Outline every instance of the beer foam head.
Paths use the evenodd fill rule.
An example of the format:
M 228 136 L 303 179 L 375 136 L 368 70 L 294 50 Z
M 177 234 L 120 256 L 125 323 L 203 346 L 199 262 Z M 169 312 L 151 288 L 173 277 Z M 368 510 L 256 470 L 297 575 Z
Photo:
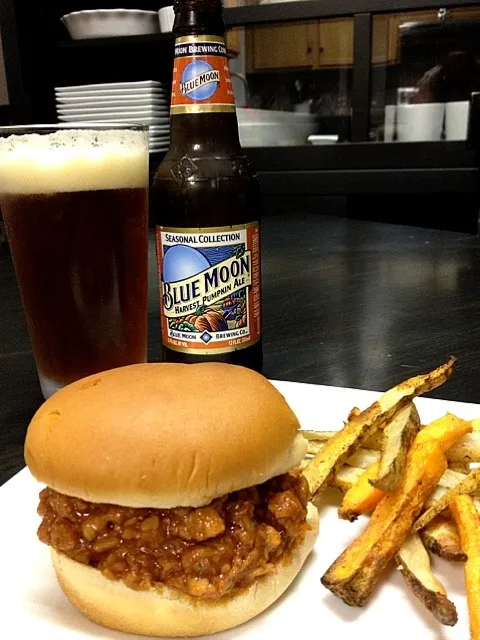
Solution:
M 140 130 L 116 129 L 97 130 L 93 129 L 63 129 L 47 134 L 31 133 L 0 138 L 0 193 L 32 194 L 145 187 L 148 183 L 148 144 L 146 132 Z

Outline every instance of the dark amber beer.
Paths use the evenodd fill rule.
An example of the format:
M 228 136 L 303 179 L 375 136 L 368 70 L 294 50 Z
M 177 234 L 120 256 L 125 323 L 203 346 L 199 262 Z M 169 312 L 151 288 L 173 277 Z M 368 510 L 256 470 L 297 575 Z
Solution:
M 225 31 L 220 0 L 178 0 L 175 4 L 175 53 L 171 105 L 171 147 L 156 174 L 153 187 L 157 235 L 157 253 L 159 269 L 162 336 L 167 361 L 182 362 L 220 361 L 243 365 L 260 371 L 262 367 L 259 216 L 260 198 L 257 179 L 240 145 L 234 98 L 225 46 Z
M 0 201 L 43 394 L 47 396 L 60 387 L 86 375 L 128 364 L 145 361 L 147 345 L 147 210 L 148 154 L 145 131 L 120 130 L 62 130 L 44 135 L 28 134 L 0 138 Z

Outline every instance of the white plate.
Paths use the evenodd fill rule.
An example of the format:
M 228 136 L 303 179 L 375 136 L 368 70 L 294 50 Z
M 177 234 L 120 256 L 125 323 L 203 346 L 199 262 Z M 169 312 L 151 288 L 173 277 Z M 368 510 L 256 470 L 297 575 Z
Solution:
M 79 119 L 79 116 L 73 115 L 65 115 L 59 116 L 59 121 L 64 122 L 80 122 L 119 121 L 117 122 L 125 121 L 133 123 L 146 124 L 168 123 L 170 119 L 168 116 L 152 116 L 150 112 L 138 112 L 135 116 L 131 116 L 127 113 L 114 113 L 110 112 L 101 114 L 95 114 L 83 116 Z
M 79 98 L 66 98 L 56 99 L 57 108 L 62 108 L 66 109 L 75 108 L 86 108 L 116 106 L 124 106 L 127 108 L 141 106 L 158 106 L 170 108 L 170 100 L 165 97 L 150 96 L 142 97 L 123 98 L 119 99 L 116 95 L 111 97 L 102 99 L 94 98 L 83 99 Z
M 361 519 L 353 524 L 337 519 L 338 493 L 333 501 L 327 491 L 326 502 L 321 511 L 320 534 L 315 548 L 299 576 L 283 597 L 264 613 L 238 628 L 214 635 L 215 640 L 289 640 L 293 638 L 351 638 L 361 640 L 406 640 L 469 640 L 468 619 L 462 565 L 434 559 L 435 570 L 457 607 L 459 620 L 455 627 L 442 627 L 406 589 L 399 571 L 393 571 L 375 593 L 370 604 L 362 609 L 351 608 L 336 598 L 321 585 L 320 578 L 331 563 L 362 529 L 367 519 Z M 0 488 L 0 513 L 12 516 L 4 521 L 10 526 L 0 527 L 0 544 L 2 563 L 0 575 L 1 629 L 6 640 L 33 638 L 37 640 L 126 640 L 126 635 L 104 629 L 88 621 L 70 605 L 58 586 L 51 565 L 48 549 L 36 539 L 36 531 L 39 521 L 36 511 L 40 486 L 25 469 Z M 376 392 L 282 382 L 277 382 L 277 386 L 298 416 L 303 428 L 331 430 L 340 428 L 350 409 L 354 406 L 365 408 L 379 396 Z M 450 411 L 466 419 L 480 416 L 480 405 L 419 398 L 416 403 L 422 422 L 428 422 Z M 128 635 L 129 640 L 141 640 L 144 637 Z
M 119 106 L 109 106 L 105 107 L 75 108 L 69 108 L 57 107 L 57 113 L 62 115 L 85 116 L 94 115 L 113 114 L 118 113 L 132 115 L 130 116 L 142 115 L 148 113 L 151 115 L 168 116 L 170 111 L 165 107 L 151 105 L 131 107 Z
M 87 90 L 92 91 L 92 90 L 99 91 L 97 90 L 123 89 L 146 88 L 159 88 L 166 85 L 166 83 L 153 80 L 144 80 L 146 81 L 130 82 L 108 83 L 103 83 L 79 85 L 74 85 L 58 87 L 55 87 L 55 92 L 69 92 L 73 93 L 80 92 Z
M 57 92 L 55 95 L 57 100 L 69 97 L 79 99 L 91 98 L 102 99 L 110 99 L 116 97 L 120 99 L 127 98 L 150 97 L 169 98 L 170 94 L 170 89 L 162 89 L 140 88 L 136 89 L 107 89 L 95 91 L 93 90 L 86 90 L 75 92 Z

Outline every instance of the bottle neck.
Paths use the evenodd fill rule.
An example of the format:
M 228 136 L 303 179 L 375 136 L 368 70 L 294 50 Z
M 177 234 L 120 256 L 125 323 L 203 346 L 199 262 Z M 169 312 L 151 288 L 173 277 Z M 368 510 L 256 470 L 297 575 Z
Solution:
M 223 38 L 226 31 L 220 4 L 220 9 L 213 7 L 201 7 L 197 9 L 192 8 L 191 4 L 186 3 L 175 9 L 175 16 L 173 29 L 174 37 L 176 38 L 187 35 L 198 35 L 202 34 L 217 35 Z
M 186 155 L 198 157 L 213 155 L 229 155 L 238 153 L 240 146 L 236 113 L 210 113 L 171 115 L 171 133 L 170 148 L 180 155 Z
M 174 25 L 175 45 L 175 59 L 172 89 L 171 134 L 170 148 L 175 154 L 199 157 L 210 155 L 224 156 L 238 153 L 240 149 L 238 127 L 225 43 L 225 28 L 222 15 L 222 8 L 220 0 L 178 0 L 175 6 L 175 21 Z

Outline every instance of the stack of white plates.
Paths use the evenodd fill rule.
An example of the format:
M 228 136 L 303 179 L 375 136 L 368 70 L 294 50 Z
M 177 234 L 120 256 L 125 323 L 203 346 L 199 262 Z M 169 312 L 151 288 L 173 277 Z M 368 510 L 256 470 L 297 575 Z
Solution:
M 121 123 L 144 124 L 149 126 L 149 140 L 150 152 L 168 150 L 170 134 L 169 114 L 170 96 L 170 86 L 165 83 L 154 81 L 116 83 L 59 87 L 55 88 L 57 114 L 59 122 L 74 123 Z

